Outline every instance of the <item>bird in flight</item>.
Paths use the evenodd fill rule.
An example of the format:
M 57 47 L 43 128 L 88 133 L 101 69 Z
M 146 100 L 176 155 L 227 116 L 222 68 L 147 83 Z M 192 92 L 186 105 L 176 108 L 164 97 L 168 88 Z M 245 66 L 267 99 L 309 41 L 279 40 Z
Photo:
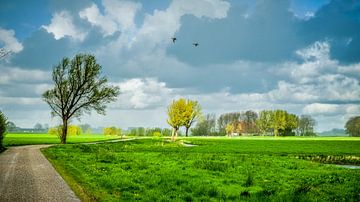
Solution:
M 194 48 L 195 47 L 199 46 L 199 43 L 195 42 L 197 43 L 193 43 Z
M 177 39 L 178 38 L 174 37 L 172 38 L 171 38 L 173 42 L 174 43 L 175 43 Z

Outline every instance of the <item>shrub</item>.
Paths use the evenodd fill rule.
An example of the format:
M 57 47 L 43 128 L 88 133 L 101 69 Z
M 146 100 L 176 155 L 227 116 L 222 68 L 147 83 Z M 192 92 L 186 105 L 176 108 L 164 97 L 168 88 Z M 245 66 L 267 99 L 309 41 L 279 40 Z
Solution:
M 3 139 L 5 135 L 6 131 L 7 119 L 4 114 L 0 111 L 0 152 L 3 148 Z

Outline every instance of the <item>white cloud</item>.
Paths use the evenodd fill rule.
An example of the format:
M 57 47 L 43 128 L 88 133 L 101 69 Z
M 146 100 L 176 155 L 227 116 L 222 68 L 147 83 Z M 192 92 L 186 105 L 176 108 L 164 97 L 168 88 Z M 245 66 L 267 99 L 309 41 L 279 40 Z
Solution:
M 0 27 L 0 43 L 1 41 L 4 45 L 3 49 L 4 48 L 7 50 L 11 51 L 15 53 L 17 53 L 23 50 L 23 47 L 21 43 L 16 39 L 14 30 L 7 30 Z
M 79 12 L 79 16 L 83 19 L 85 19 L 91 23 L 92 25 L 100 27 L 105 36 L 113 35 L 116 31 L 129 32 L 135 29 L 136 26 L 134 20 L 137 11 L 141 9 L 141 4 L 129 1 L 104 0 L 103 5 L 105 9 L 105 13 L 103 16 L 100 12 L 96 4 L 93 4 L 89 7 Z
M 333 104 L 314 103 L 313 103 L 308 105 L 307 105 L 303 108 L 303 112 L 304 114 L 319 115 L 328 115 L 335 114 L 337 113 L 339 109 L 339 105 Z
M 62 11 L 60 12 L 56 12 L 53 16 L 49 25 L 43 25 L 42 28 L 44 28 L 48 33 L 52 33 L 53 34 L 55 39 L 58 40 L 67 36 L 79 41 L 83 41 L 86 37 L 87 33 L 79 29 L 75 26 L 73 22 L 73 18 L 68 11 Z
M 48 72 L 43 71 L 39 70 L 28 70 L 15 67 L 8 67 L 0 66 L 1 71 L 0 78 L 0 84 L 22 83 L 38 83 L 48 81 L 50 77 L 50 73 Z
M 173 92 L 174 90 L 167 87 L 164 82 L 160 82 L 156 79 L 152 78 L 146 78 L 142 79 L 138 78 L 133 78 L 135 79 L 130 79 L 116 84 L 120 89 L 120 94 L 117 103 L 111 106 L 118 108 L 139 109 L 150 108 L 155 108 L 160 106 L 164 106 Z

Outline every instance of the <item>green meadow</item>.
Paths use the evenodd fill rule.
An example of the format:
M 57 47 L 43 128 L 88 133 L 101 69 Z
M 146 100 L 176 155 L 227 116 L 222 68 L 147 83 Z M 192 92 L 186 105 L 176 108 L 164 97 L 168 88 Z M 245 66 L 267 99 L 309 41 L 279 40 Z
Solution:
M 7 134 L 4 139 L 4 147 L 13 146 L 27 145 L 42 144 L 58 144 L 60 143 L 60 139 L 55 135 L 43 134 Z M 101 141 L 119 138 L 118 136 L 114 136 L 94 135 L 82 135 L 78 136 L 68 136 L 68 143 L 79 143 L 92 142 Z
M 360 170 L 341 167 L 333 164 L 343 164 L 360 165 L 360 138 L 274 138 L 260 137 L 258 138 L 187 138 L 180 139 L 176 142 L 171 142 L 167 139 L 141 139 L 122 142 L 87 145 L 76 144 L 58 145 L 44 149 L 43 152 L 80 198 L 85 201 L 360 201 Z

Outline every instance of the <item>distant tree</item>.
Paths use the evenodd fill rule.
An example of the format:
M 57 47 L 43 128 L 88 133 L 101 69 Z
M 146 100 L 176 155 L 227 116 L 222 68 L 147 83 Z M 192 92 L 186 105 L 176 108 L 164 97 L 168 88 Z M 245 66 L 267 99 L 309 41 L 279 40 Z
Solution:
M 3 113 L 4 112 L 0 111 L 0 151 L 4 148 L 3 144 L 3 140 L 5 136 L 7 127 L 7 119 Z
M 234 124 L 227 124 L 226 128 L 225 128 L 227 136 L 229 136 L 230 137 L 233 132 L 234 134 L 235 127 L 234 129 Z
M 216 135 L 216 118 L 215 114 L 206 114 L 204 118 L 197 122 L 196 126 L 191 130 L 193 136 L 209 136 Z
M 81 127 L 82 131 L 86 134 L 91 134 L 91 126 L 88 124 L 80 124 L 79 126 Z
M 15 123 L 9 121 L 8 123 L 7 121 L 7 130 L 8 132 L 12 132 L 17 130 L 17 125 L 16 127 Z
M 170 130 L 171 129 L 165 128 L 161 130 L 161 135 L 164 136 L 171 136 L 172 131 Z
M 299 136 L 314 136 L 315 134 L 314 130 L 316 123 L 315 119 L 314 119 L 309 115 L 301 115 L 298 122 L 298 127 L 297 132 Z
M 114 86 L 107 85 L 107 77 L 100 77 L 101 67 L 96 61 L 95 57 L 91 55 L 81 54 L 77 54 L 72 60 L 65 58 L 53 69 L 52 78 L 55 84 L 54 88 L 46 91 L 43 95 L 44 101 L 49 104 L 53 116 L 59 116 L 62 120 L 62 132 L 60 138 L 62 144 L 66 144 L 67 131 L 69 120 L 74 117 L 80 118 L 85 113 L 89 113 L 93 110 L 100 114 L 105 114 L 106 104 L 115 100 L 119 93 L 119 88 Z
M 266 110 L 262 110 L 259 115 L 259 119 L 256 122 L 256 124 L 259 129 L 260 133 L 264 135 L 264 134 L 268 133 L 271 129 L 271 125 L 272 111 Z
M 34 126 L 34 129 L 37 130 L 42 130 L 43 128 L 43 127 L 40 123 L 36 123 Z
M 283 110 L 275 110 L 275 111 L 271 113 L 271 127 L 273 130 L 274 135 L 275 137 L 279 136 L 279 132 L 282 130 L 285 130 L 286 124 L 286 118 L 287 112 Z
M 176 141 L 175 140 L 178 135 L 178 131 L 180 127 L 185 125 L 186 124 L 187 116 L 187 103 L 185 99 L 181 98 L 179 100 L 175 100 L 168 106 L 168 110 L 167 112 L 168 116 L 167 123 L 173 128 L 172 137 L 172 141 Z
M 109 136 L 120 136 L 122 135 L 122 131 L 121 128 L 111 127 L 107 127 L 103 129 L 103 134 Z
M 242 126 L 242 133 L 249 133 L 251 134 L 258 133 L 258 128 L 256 122 L 258 118 L 258 114 L 255 111 L 249 110 L 241 114 L 241 119 L 243 123 Z
M 220 115 L 220 116 L 217 120 L 218 128 L 220 136 L 221 135 L 225 135 L 226 133 L 226 127 L 227 125 L 235 122 L 240 120 L 241 114 L 240 112 L 231 112 L 233 113 L 228 113 Z
M 48 134 L 51 135 L 55 135 L 60 136 L 61 132 L 61 126 L 57 127 L 52 127 L 48 128 Z
M 345 125 L 346 133 L 350 135 L 351 136 L 356 137 L 360 137 L 360 116 L 354 116 L 356 117 L 351 117 L 346 123 Z
M 294 130 L 297 128 L 298 128 L 299 120 L 299 119 L 295 114 L 291 114 L 287 112 L 286 111 L 285 117 L 286 115 L 285 119 L 286 123 L 285 124 L 285 128 L 279 132 L 283 136 L 294 136 L 295 134 Z
M 188 137 L 188 133 L 190 128 L 193 124 L 194 122 L 198 121 L 201 117 L 202 115 L 201 108 L 200 104 L 196 101 L 191 100 L 187 100 L 186 107 L 185 124 L 186 125 L 184 125 L 186 129 L 185 131 L 186 137 Z
M 75 135 L 77 136 L 82 135 L 83 132 L 80 126 L 74 125 L 68 125 L 68 130 L 67 128 L 68 134 L 69 135 Z

